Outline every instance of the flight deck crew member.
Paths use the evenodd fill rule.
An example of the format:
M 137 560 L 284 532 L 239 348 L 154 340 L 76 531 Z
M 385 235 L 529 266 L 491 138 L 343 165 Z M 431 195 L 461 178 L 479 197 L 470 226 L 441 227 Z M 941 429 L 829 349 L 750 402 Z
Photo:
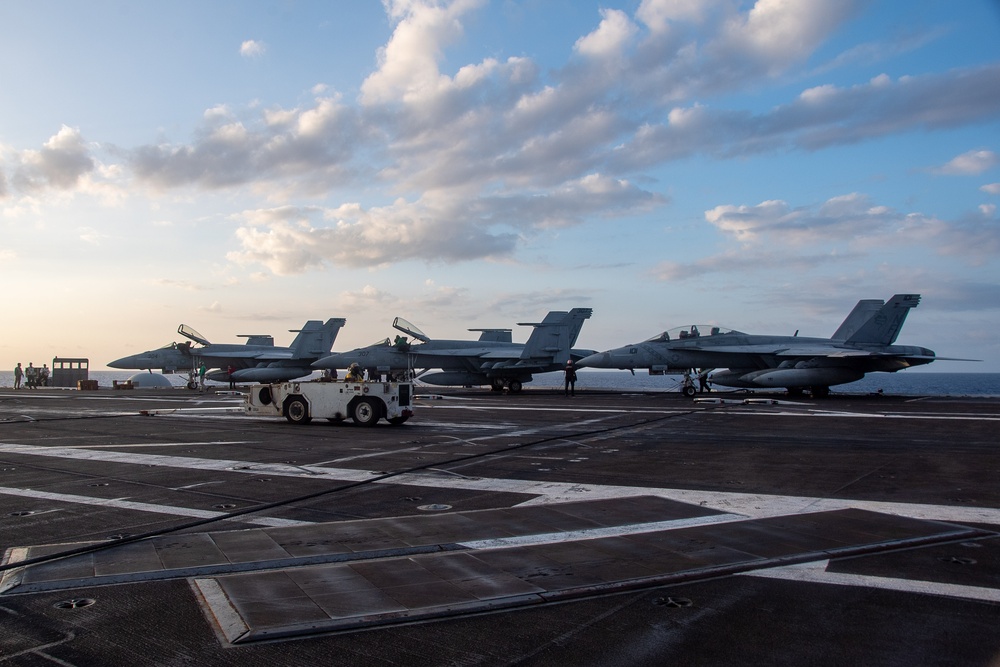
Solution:
M 227 369 L 227 373 L 229 377 L 229 386 L 230 390 L 235 390 L 236 386 L 235 387 L 236 381 L 232 376 L 236 370 L 234 366 L 230 365 Z
M 19 389 L 24 374 L 20 362 L 18 362 L 14 370 L 14 389 Z
M 565 369 L 565 378 L 564 395 L 575 396 L 575 383 L 577 378 L 575 369 L 572 360 L 568 360 Z
M 199 367 L 199 372 L 198 370 L 199 378 L 199 390 L 204 392 L 205 386 L 205 378 L 207 369 L 204 363 L 202 362 Z
M 363 372 L 358 364 L 355 362 L 348 367 L 345 379 L 346 382 L 363 382 Z

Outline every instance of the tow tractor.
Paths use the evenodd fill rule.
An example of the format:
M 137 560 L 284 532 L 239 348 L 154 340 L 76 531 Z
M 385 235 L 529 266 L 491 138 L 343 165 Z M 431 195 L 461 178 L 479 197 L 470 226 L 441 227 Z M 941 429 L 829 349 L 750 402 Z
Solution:
M 375 426 L 382 417 L 393 425 L 401 425 L 413 415 L 412 396 L 412 382 L 344 382 L 319 380 L 252 385 L 246 397 L 246 409 L 248 414 L 262 416 L 284 416 L 291 424 L 306 425 L 314 418 L 338 422 L 350 418 L 356 424 L 363 426 Z

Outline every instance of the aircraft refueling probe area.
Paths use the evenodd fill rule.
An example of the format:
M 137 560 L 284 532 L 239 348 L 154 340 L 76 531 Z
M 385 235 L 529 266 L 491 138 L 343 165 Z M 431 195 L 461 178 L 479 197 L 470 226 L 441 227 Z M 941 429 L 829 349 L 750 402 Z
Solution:
M 321 392 L 336 391 L 344 420 L 319 415 L 306 427 L 273 410 L 265 417 L 248 412 L 243 392 L 201 393 L 177 390 L 0 392 L 0 606 L 13 647 L 6 657 L 72 664 L 162 664 L 194 654 L 204 664 L 311 664 L 333 655 L 351 664 L 638 664 L 699 655 L 710 664 L 730 664 L 758 656 L 796 664 L 840 665 L 846 657 L 881 664 L 913 664 L 937 658 L 985 665 L 1000 653 L 1000 491 L 994 481 L 1000 403 L 994 399 L 836 395 L 818 401 L 779 392 L 688 400 L 678 393 L 547 389 L 527 388 L 520 395 L 481 389 L 443 389 L 432 397 L 412 394 L 413 416 L 403 424 L 351 420 L 346 382 L 327 382 Z

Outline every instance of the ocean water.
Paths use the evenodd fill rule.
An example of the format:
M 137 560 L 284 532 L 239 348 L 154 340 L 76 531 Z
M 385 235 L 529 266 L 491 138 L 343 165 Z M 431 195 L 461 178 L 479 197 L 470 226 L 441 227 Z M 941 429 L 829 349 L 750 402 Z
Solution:
M 963 396 L 1000 397 L 1000 373 L 949 373 L 900 371 L 896 373 L 872 373 L 857 382 L 831 387 L 832 394 L 871 394 L 881 390 L 888 395 L 919 396 Z M 578 373 L 577 388 L 627 391 L 632 390 L 674 392 L 680 390 L 681 376 L 674 375 L 652 376 L 642 370 L 633 375 L 626 371 L 602 371 L 581 369 Z M 111 388 L 114 380 L 124 381 L 134 375 L 134 371 L 90 371 L 89 378 L 97 381 L 101 389 Z M 559 372 L 537 374 L 532 383 L 525 385 L 526 389 L 563 387 L 563 374 Z M 11 388 L 13 384 L 13 370 L 0 372 L 0 388 Z M 183 387 L 187 381 L 187 374 L 166 375 L 174 387 Z M 228 388 L 228 384 L 208 381 L 209 387 Z M 713 387 L 719 393 L 741 391 L 723 387 Z M 434 385 L 424 385 L 429 390 Z

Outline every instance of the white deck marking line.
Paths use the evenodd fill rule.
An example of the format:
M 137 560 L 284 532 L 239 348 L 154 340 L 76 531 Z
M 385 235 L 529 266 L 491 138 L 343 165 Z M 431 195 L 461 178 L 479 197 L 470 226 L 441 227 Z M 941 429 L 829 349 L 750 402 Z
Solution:
M 755 411 L 739 411 L 740 416 L 753 416 L 802 417 L 827 418 L 874 419 L 904 419 L 927 420 L 956 421 L 1000 421 L 1000 415 L 984 415 L 976 416 L 928 414 L 924 413 L 863 413 L 841 412 L 821 412 L 817 411 L 797 412 L 775 411 L 771 412 Z
M 983 587 L 951 584 L 921 580 L 913 580 L 834 572 L 827 572 L 829 560 L 811 562 L 747 572 L 742 575 L 818 583 L 864 587 L 978 600 L 993 602 L 1000 602 L 1000 589 Z
M 457 543 L 461 546 L 471 549 L 502 549 L 523 546 L 528 546 L 613 537 L 671 530 L 688 527 L 745 520 L 746 516 L 733 514 L 717 514 L 673 520 L 588 529 L 513 537 L 478 540 Z
M 232 445 L 245 444 L 252 441 L 205 441 L 203 442 L 176 442 L 160 443 L 140 444 L 106 445 L 78 445 L 73 448 L 78 449 L 105 449 L 128 448 L 144 448 L 167 447 L 190 446 L 219 445 Z
M 553 412 L 577 412 L 591 414 L 609 413 L 614 414 L 680 414 L 692 412 L 692 408 L 647 408 L 639 409 L 627 407 L 617 408 L 573 408 L 558 406 L 487 406 L 445 405 L 437 403 L 420 406 L 420 410 L 439 410 L 443 409 L 450 410 L 466 410 L 480 412 L 518 411 Z
M 65 494 L 7 487 L 0 487 L 0 494 L 68 503 L 107 507 L 197 518 L 210 518 L 225 517 L 225 513 L 118 499 L 107 499 L 69 494 Z M 263 517 L 248 517 L 240 516 L 227 520 L 273 527 L 278 527 L 311 525 L 312 522 Z
M 760 518 L 852 508 L 929 520 L 972 522 L 1000 525 L 1000 508 L 871 501 L 862 500 L 663 488 L 657 487 L 625 486 L 533 480 L 459 477 L 428 472 L 414 472 L 375 482 L 381 484 L 432 487 L 519 494 L 536 496 L 520 505 L 544 504 L 584 500 L 655 496 L 755 518 Z M 259 463 L 238 460 L 212 459 L 59 447 L 48 447 L 0 443 L 0 453 L 95 461 L 132 465 L 159 466 L 182 469 L 334 480 L 346 482 L 369 480 L 376 474 L 369 470 Z

